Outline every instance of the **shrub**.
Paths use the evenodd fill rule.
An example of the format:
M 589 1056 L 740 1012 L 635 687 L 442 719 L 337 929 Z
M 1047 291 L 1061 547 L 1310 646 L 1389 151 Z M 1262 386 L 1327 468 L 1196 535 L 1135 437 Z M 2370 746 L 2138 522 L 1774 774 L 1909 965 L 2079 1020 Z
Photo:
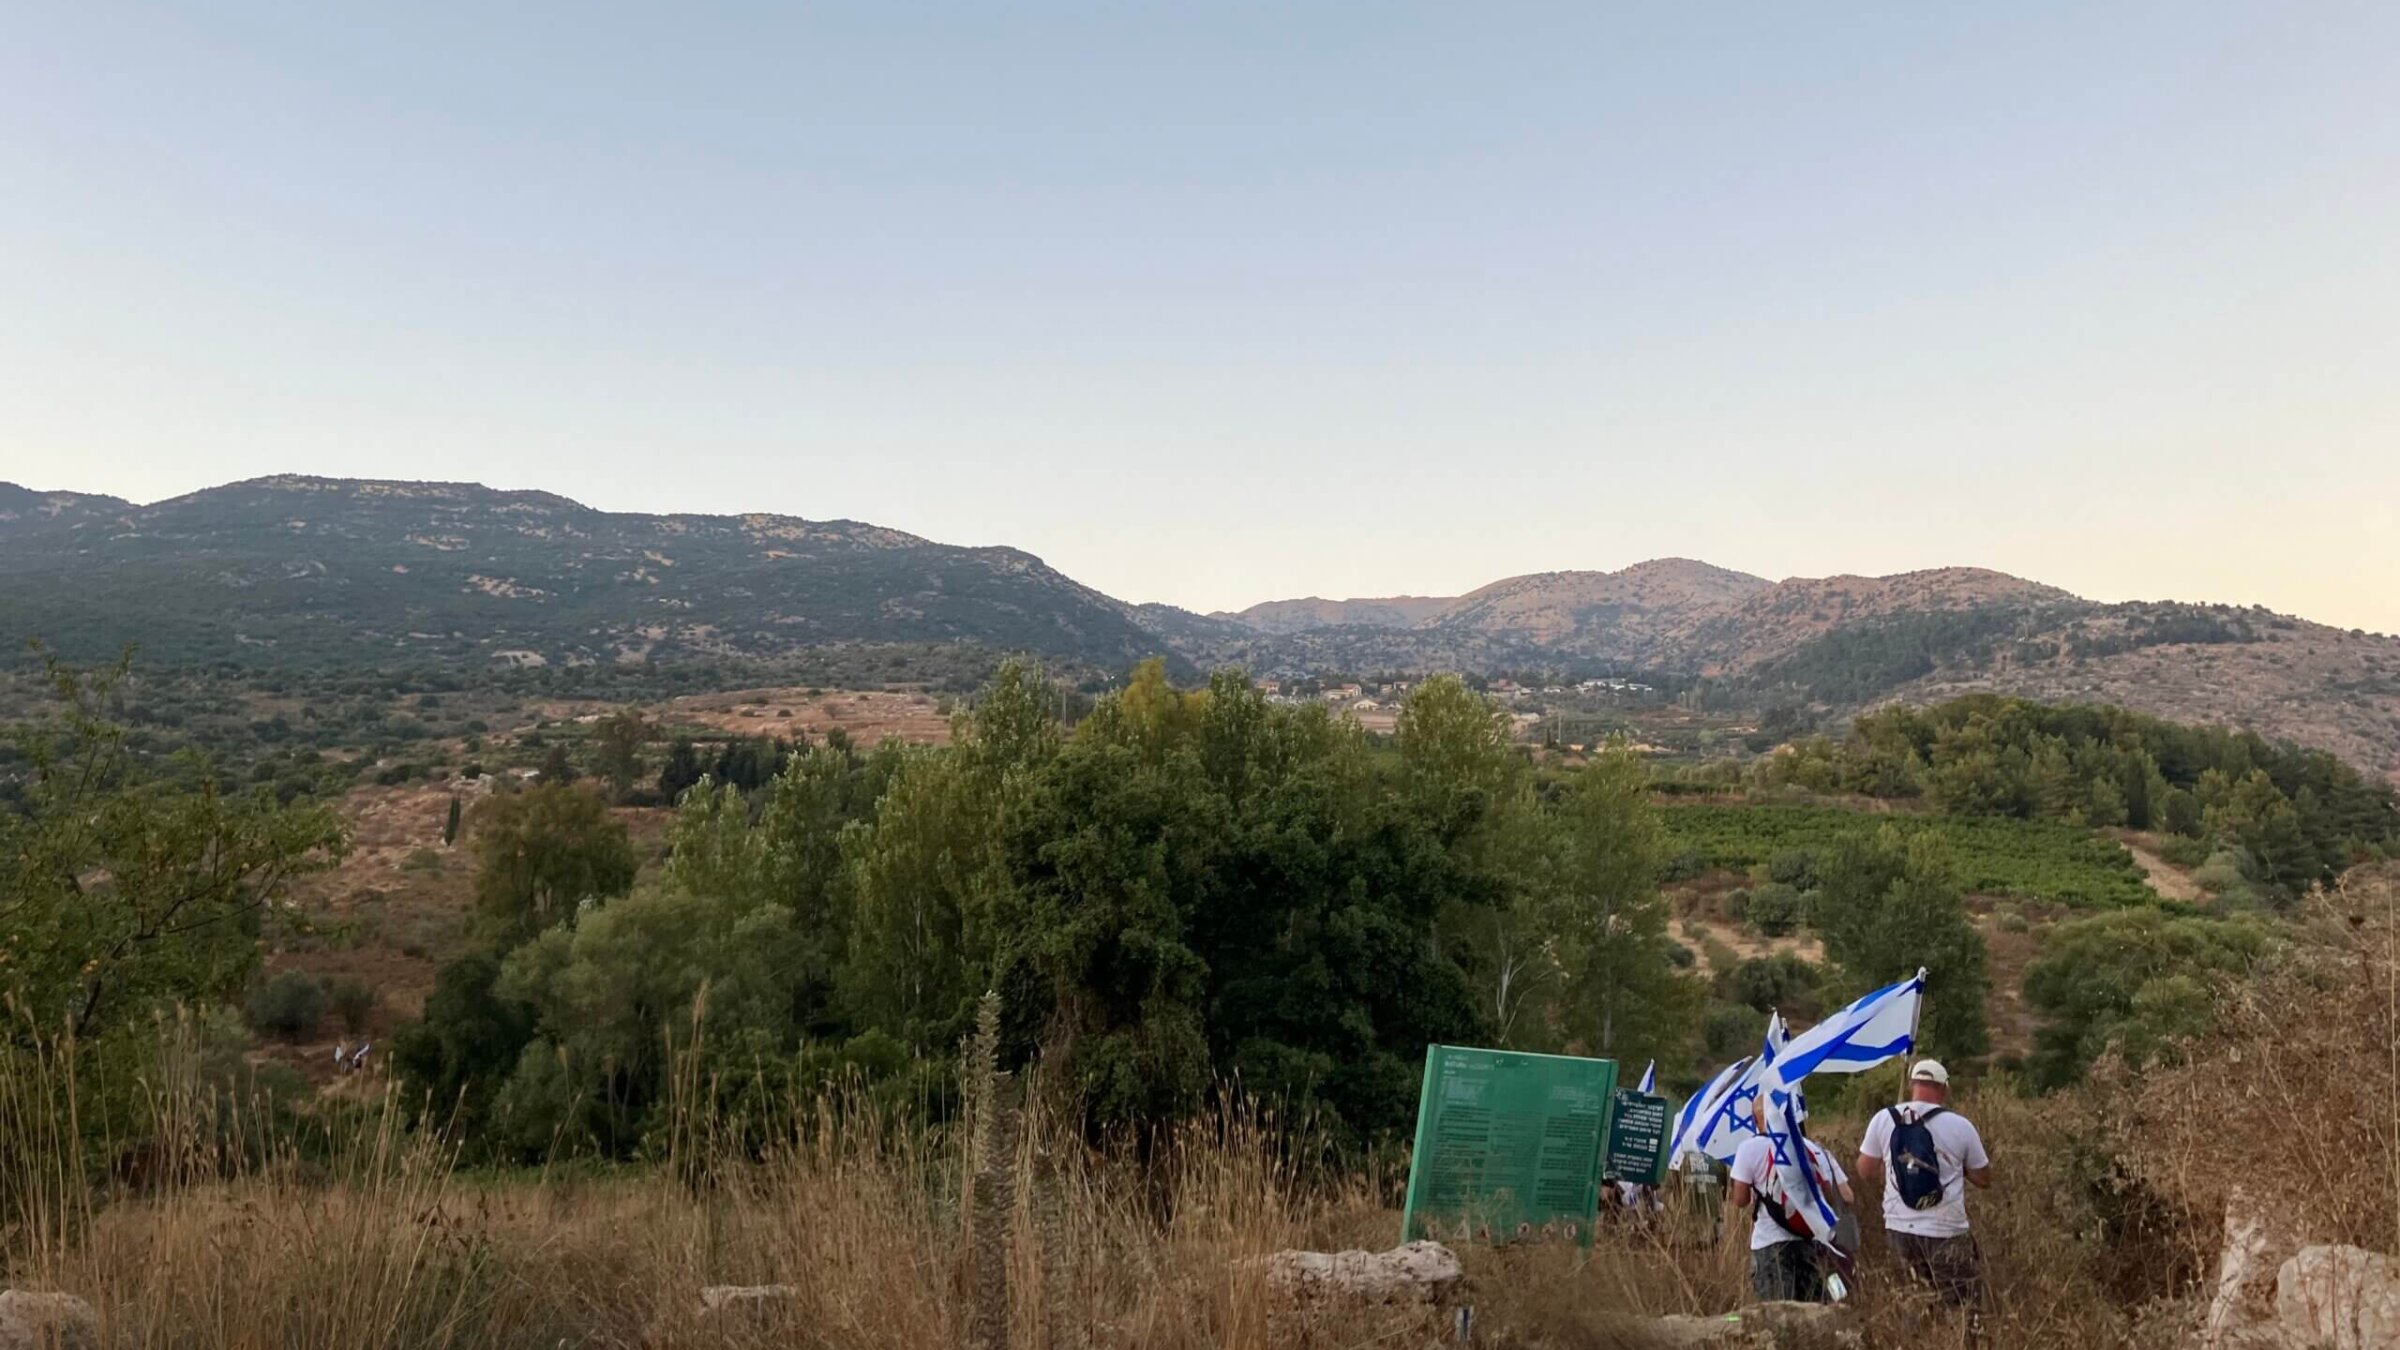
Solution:
M 1786 1017 L 1804 1022 L 1814 1021 L 1822 1009 L 1823 970 L 1793 953 L 1785 952 L 1746 960 L 1717 976 L 1716 991 L 1720 998 L 1744 1006 L 1759 1014 L 1780 1010 Z
M 372 986 L 358 976 L 342 975 L 325 982 L 325 997 L 333 1013 L 350 1033 L 357 1034 L 365 1031 L 379 1003 L 379 995 Z
M 245 1012 L 249 1024 L 257 1031 L 291 1040 L 303 1039 L 314 1034 L 322 1023 L 327 1010 L 327 995 L 319 980 L 303 971 L 288 970 L 274 976 L 254 989 L 247 1000 Z
M 2238 850 L 2227 848 L 2212 853 L 2193 874 L 2193 881 L 2204 890 L 2215 895 L 2238 895 L 2248 892 L 2248 878 L 2244 858 Z
M 1744 919 L 1754 930 L 1767 937 L 1782 937 L 1797 929 L 1803 914 L 1804 904 L 1802 894 L 1791 885 L 1775 881 L 1750 891 L 1743 912 Z
M 1698 852 L 1688 850 L 1672 855 L 1661 869 L 1660 878 L 1663 882 L 1673 882 L 1693 879 L 1709 869 L 1707 860 Z
M 1703 1039 L 1711 1062 L 1726 1062 L 1758 1052 L 1764 1023 L 1761 1015 L 1749 1007 L 1736 1004 L 1719 1004 L 1711 1009 L 1703 1028 Z
M 1816 861 L 1813 852 L 1803 849 L 1786 849 L 1775 852 L 1768 865 L 1768 873 L 1771 880 L 1799 891 L 1814 889 L 1816 882 Z

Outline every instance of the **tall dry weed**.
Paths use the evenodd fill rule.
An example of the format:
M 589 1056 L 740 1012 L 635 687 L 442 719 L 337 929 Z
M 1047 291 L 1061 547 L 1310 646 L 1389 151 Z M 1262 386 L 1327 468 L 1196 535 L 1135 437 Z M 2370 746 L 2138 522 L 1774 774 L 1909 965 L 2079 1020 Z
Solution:
M 2263 978 L 2219 990 L 2218 1029 L 2177 1066 L 2136 1075 L 2109 1064 L 2099 1070 L 2099 1097 L 2116 1108 L 2103 1124 L 2129 1179 L 2172 1201 L 2185 1220 L 2181 1239 L 2200 1259 L 2214 1255 L 2228 1205 L 2264 1208 L 2284 1226 L 2310 1239 L 2400 1253 L 2400 864 L 2353 870 L 2337 890 L 2311 898 L 2302 940 Z
M 761 1346 L 899 1350 L 967 1344 L 977 1331 L 976 1208 L 997 1237 L 1011 1350 L 1426 1346 L 1449 1336 L 1448 1312 L 1405 1309 L 1308 1313 L 1278 1298 L 1259 1259 L 1283 1248 L 1388 1247 L 1399 1235 L 1384 1186 L 1306 1164 L 1271 1120 L 1231 1107 L 1124 1148 L 1092 1148 L 1033 1067 L 999 1184 L 977 1197 L 977 1130 L 926 1129 L 840 1091 L 781 1102 L 775 1136 L 716 1118 L 697 1054 L 678 1062 L 668 1156 L 643 1166 L 562 1165 L 528 1173 L 461 1173 L 436 1135 L 411 1131 L 388 1099 L 341 1129 L 215 1087 L 173 1027 L 140 1084 L 100 1088 L 72 1042 L 0 1039 L 0 1231 L 10 1284 L 63 1289 L 91 1300 L 124 1350 L 426 1350 Z M 2064 1350 L 2153 1345 L 2214 1255 L 2225 1204 L 2237 1192 L 2268 1197 L 2319 1237 L 2394 1249 L 2400 924 L 2386 872 L 2328 900 L 2284 967 L 2249 988 L 2228 990 L 2222 1029 L 2177 1069 L 2105 1073 L 2089 1091 L 2032 1100 L 1993 1082 L 1957 1101 L 1990 1142 L 1998 1184 L 1970 1200 L 1992 1296 L 1986 1345 Z M 1479 1344 L 1526 1349 L 1646 1345 L 1648 1320 L 1667 1313 L 1721 1314 L 1747 1301 L 1742 1217 L 1722 1225 L 1680 1195 L 1657 1222 L 1603 1222 L 1592 1246 L 1465 1251 Z M 1872 1196 L 1855 1310 L 1873 1345 L 1937 1343 L 1880 1251 Z M 792 1286 L 758 1318 L 704 1319 L 698 1291 L 716 1284 Z M 92 1110 L 140 1114 L 135 1165 L 89 1152 Z M 1853 1156 L 1868 1108 L 1811 1122 L 1839 1157 Z

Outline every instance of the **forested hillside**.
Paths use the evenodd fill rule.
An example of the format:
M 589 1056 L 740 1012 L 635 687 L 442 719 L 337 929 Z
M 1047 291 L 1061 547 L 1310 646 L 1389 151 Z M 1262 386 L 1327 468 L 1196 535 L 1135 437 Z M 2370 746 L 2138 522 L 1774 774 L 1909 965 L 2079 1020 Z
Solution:
M 1706 704 L 1825 726 L 1884 702 L 1928 703 L 1978 689 L 2119 705 L 2184 722 L 2214 722 L 2331 751 L 2376 774 L 2400 776 L 2400 639 L 2334 629 L 2253 608 L 2174 602 L 2095 603 L 2035 582 L 1975 568 L 1772 581 L 1686 559 L 1509 578 L 1456 598 L 1279 601 L 1214 615 L 1112 600 L 1015 549 L 951 547 L 875 525 L 774 515 L 660 516 L 598 512 L 552 494 L 430 484 L 281 477 L 231 485 L 152 505 L 0 485 L 0 629 L 12 651 L 35 638 L 79 660 L 105 660 L 131 641 L 155 664 L 227 663 L 302 671 L 677 666 L 706 661 L 772 662 L 865 647 L 898 655 L 865 663 L 887 678 L 923 680 L 1026 652 L 1109 679 L 1156 655 L 1181 679 L 1228 667 L 1262 678 L 1461 673 L 1558 683 L 1599 676 L 1640 676 Z
M 2330 753 L 2273 744 L 2255 735 L 2175 724 L 2110 707 L 2046 705 L 1982 694 L 1923 709 L 1897 708 L 1859 718 L 1845 740 L 1814 739 L 1794 745 L 1760 765 L 1766 782 L 1891 798 L 1921 798 L 1938 810 L 1962 816 L 2005 817 L 2157 832 L 2210 876 L 2215 891 L 2237 886 L 2284 903 L 2358 862 L 2400 851 L 2400 806 L 2391 783 L 2369 779 Z
M 613 663 L 782 654 L 846 643 L 959 642 L 1120 669 L 1163 648 L 1126 609 L 1012 548 L 953 548 L 873 525 L 772 515 L 662 516 L 602 513 L 549 493 L 496 491 L 478 486 L 280 477 L 235 484 L 148 506 L 18 490 L 0 502 L 0 631 L 17 644 L 36 637 L 75 659 L 102 660 L 132 642 L 156 663 L 225 661 L 298 667 Z

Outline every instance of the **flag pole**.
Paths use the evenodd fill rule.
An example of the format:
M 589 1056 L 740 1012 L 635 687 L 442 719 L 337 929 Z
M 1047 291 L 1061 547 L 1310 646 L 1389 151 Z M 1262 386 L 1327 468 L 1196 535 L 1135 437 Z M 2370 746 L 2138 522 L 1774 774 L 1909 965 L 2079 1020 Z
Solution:
M 1920 984 L 1918 996 L 1913 1005 L 1908 1053 L 1900 1057 L 1902 1091 L 1898 1095 L 1898 1100 L 1905 1102 L 1908 1098 L 1908 1086 L 1911 1062 L 1921 1058 L 1920 1030 L 1924 1003 L 1927 996 L 1927 970 L 1921 966 L 1916 977 Z

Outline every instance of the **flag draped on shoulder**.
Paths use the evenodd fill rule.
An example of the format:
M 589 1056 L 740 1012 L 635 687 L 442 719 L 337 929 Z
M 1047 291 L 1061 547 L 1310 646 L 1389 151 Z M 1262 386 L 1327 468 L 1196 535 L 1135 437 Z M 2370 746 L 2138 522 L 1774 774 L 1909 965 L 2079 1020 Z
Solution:
M 1773 1147 L 1774 1174 L 1771 1188 L 1787 1213 L 1798 1216 L 1814 1240 L 1831 1245 L 1839 1220 L 1832 1178 L 1822 1170 L 1819 1160 L 1813 1157 L 1803 1126 L 1806 1110 L 1802 1095 L 1797 1091 L 1773 1093 L 1768 1112 L 1766 1137 Z
M 1778 1094 L 1787 1092 L 1813 1073 L 1857 1074 L 1912 1051 L 1927 973 L 1921 969 L 1914 977 L 1868 993 L 1820 1021 L 1806 1032 L 1792 1038 L 1770 1065 L 1769 1091 Z

